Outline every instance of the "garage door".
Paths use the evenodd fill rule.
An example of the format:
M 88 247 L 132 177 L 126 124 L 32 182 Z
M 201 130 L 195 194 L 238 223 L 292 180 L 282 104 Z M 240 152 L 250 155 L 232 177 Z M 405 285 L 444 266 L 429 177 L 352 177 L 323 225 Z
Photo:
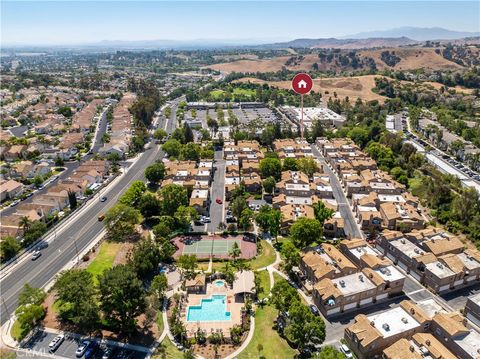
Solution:
M 373 298 L 368 298 L 364 299 L 360 301 L 360 305 L 365 305 L 371 303 L 373 300 Z
M 398 263 L 401 268 L 406 271 L 407 271 L 407 267 L 404 263 L 400 262 Z
M 388 293 L 386 293 L 384 294 L 378 295 L 377 297 L 377 301 L 379 301 L 388 297 Z
M 327 311 L 327 316 L 335 314 L 340 312 L 340 308 L 333 308 L 335 309 L 331 309 Z
M 462 280 L 458 280 L 454 282 L 455 287 L 456 286 L 461 285 L 464 283 L 463 278 Z
M 468 276 L 466 280 L 469 282 L 476 279 L 474 276 L 470 276 L 469 278 Z
M 344 309 L 345 311 L 351 309 L 356 308 L 357 303 L 351 303 L 346 305 L 345 304 Z
M 395 263 L 396 259 L 392 254 L 388 253 L 387 256 L 393 263 L 394 261 Z

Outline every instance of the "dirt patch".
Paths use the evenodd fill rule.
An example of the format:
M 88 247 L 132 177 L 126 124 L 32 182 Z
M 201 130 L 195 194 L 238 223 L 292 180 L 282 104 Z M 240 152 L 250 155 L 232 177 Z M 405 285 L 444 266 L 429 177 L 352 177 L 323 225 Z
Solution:
M 194 345 L 193 348 L 194 353 L 199 355 L 207 359 L 212 359 L 220 357 L 220 358 L 224 358 L 235 351 L 239 346 L 234 346 L 230 344 L 222 344 L 217 347 L 217 357 L 215 354 L 215 350 L 212 344 L 202 346 L 200 345 Z
M 119 265 L 128 263 L 127 262 L 127 257 L 128 253 L 132 250 L 135 245 L 134 243 L 129 242 L 125 242 L 117 253 L 117 254 L 113 262 L 113 266 Z

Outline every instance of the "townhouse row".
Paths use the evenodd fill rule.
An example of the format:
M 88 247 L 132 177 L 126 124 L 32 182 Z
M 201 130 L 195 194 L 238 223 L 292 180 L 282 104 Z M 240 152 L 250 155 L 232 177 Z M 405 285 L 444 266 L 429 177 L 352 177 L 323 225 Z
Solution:
M 406 300 L 401 302 L 399 306 L 378 314 L 368 315 L 361 314 L 355 317 L 355 322 L 345 329 L 344 337 L 347 343 L 359 359 L 372 358 L 397 359 L 419 359 L 423 358 L 448 359 L 460 358 L 465 359 L 476 359 L 480 357 L 480 333 L 468 325 L 467 320 L 458 312 L 448 313 L 431 301 L 415 303 Z
M 437 293 L 441 293 L 480 282 L 480 252 L 475 249 L 467 249 L 459 238 L 437 228 L 430 227 L 423 230 L 415 230 L 409 233 L 386 230 L 377 237 L 376 242 L 377 247 L 380 252 L 428 288 Z
M 109 175 L 109 166 L 108 162 L 99 160 L 93 160 L 85 162 L 79 166 L 75 172 L 67 179 L 62 180 L 50 187 L 45 194 L 34 195 L 30 203 L 22 203 L 15 207 L 16 211 L 10 215 L 2 217 L 2 222 L 0 226 L 0 237 L 11 236 L 17 238 L 22 237 L 24 229 L 21 223 L 21 218 L 26 217 L 31 221 L 44 221 L 66 208 L 70 204 L 69 197 L 69 193 L 74 193 L 77 199 L 81 199 L 85 196 L 87 189 L 94 189 L 104 182 Z
M 369 246 L 365 240 L 358 238 L 342 240 L 338 247 L 325 243 L 312 250 L 307 250 L 302 253 L 299 267 L 296 271 L 298 276 L 302 280 L 307 291 L 311 292 L 314 302 L 323 314 L 328 317 L 363 308 L 402 293 L 405 277 L 389 260 L 379 255 Z
M 349 140 L 343 139 L 336 139 L 331 141 L 325 138 L 317 138 L 316 144 L 328 163 L 337 174 L 344 191 L 351 202 L 358 223 L 363 230 L 377 230 L 386 229 L 408 231 L 423 228 L 426 222 L 418 199 L 406 191 L 405 186 L 394 180 L 389 174 L 378 169 L 374 160 L 368 156 Z

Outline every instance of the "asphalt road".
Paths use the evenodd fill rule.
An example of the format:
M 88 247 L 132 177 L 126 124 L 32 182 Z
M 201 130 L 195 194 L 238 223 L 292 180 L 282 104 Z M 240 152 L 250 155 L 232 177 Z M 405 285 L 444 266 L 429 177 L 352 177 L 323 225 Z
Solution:
M 102 113 L 99 119 L 98 127 L 98 131 L 96 132 L 96 136 L 93 140 L 92 153 L 97 153 L 99 149 L 103 146 L 103 142 L 102 138 L 103 134 L 105 134 L 107 130 L 107 126 L 108 122 L 106 116 L 107 111 L 107 107 Z
M 215 151 L 215 165 L 216 169 L 214 175 L 213 182 L 211 186 L 211 197 L 210 214 L 211 222 L 207 226 L 207 232 L 214 232 L 218 231 L 218 226 L 221 222 L 225 222 L 224 214 L 225 198 L 225 161 L 223 158 L 223 150 Z M 220 204 L 216 203 L 216 198 L 220 198 L 223 202 Z
M 345 221 L 345 234 L 352 237 L 359 238 L 363 238 L 363 235 L 360 229 L 352 212 L 348 201 L 344 193 L 341 185 L 335 173 L 330 168 L 327 164 L 323 156 L 316 147 L 315 145 L 311 145 L 312 150 L 314 155 L 318 158 L 323 166 L 325 172 L 329 174 L 330 178 L 330 182 L 332 186 L 333 193 L 338 205 L 339 210 L 342 217 Z
M 101 232 L 104 227 L 103 223 L 98 221 L 98 216 L 116 204 L 117 200 L 134 180 L 144 180 L 144 171 L 147 166 L 159 158 L 164 157 L 159 145 L 152 144 L 151 148 L 142 153 L 137 161 L 127 169 L 126 173 L 116 182 L 110 185 L 98 194 L 98 198 L 106 196 L 107 200 L 103 203 L 93 198 L 94 203 L 81 213 L 73 223 L 57 231 L 55 240 L 50 243 L 48 247 L 42 250 L 42 256 L 35 261 L 28 259 L 12 265 L 16 265 L 13 270 L 0 280 L 1 301 L 0 324 L 4 324 L 17 307 L 18 294 L 26 282 L 35 287 L 44 287 L 55 277 L 62 268 L 77 256 L 77 252 L 81 253 Z M 175 127 L 176 121 L 172 124 L 167 124 L 168 128 Z

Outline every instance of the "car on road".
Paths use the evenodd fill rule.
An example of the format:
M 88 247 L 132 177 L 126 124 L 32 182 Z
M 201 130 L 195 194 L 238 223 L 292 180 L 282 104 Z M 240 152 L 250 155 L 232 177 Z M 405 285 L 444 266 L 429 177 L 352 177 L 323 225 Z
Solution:
M 344 344 L 342 344 L 340 348 L 342 352 L 343 352 L 346 357 L 346 358 L 350 359 L 353 358 L 353 355 L 350 349 Z
M 207 216 L 202 216 L 201 221 L 202 219 L 203 223 L 209 223 L 211 222 L 211 218 Z
M 20 200 L 15 200 L 17 201 L 12 202 L 10 206 L 13 207 L 20 203 Z
M 93 341 L 88 340 L 84 340 L 82 341 L 81 341 L 75 353 L 75 354 L 77 358 L 81 358 L 85 353 L 90 346 L 92 342 Z
M 100 214 L 102 215 L 98 216 L 98 221 L 103 221 L 105 218 L 105 214 Z
M 57 350 L 60 345 L 61 345 L 65 338 L 66 337 L 62 334 L 61 334 L 57 336 L 49 343 L 49 352 L 53 352 Z
M 104 202 L 108 199 L 106 198 L 108 197 L 104 196 L 100 198 L 100 202 Z
M 319 310 L 317 306 L 313 304 L 312 304 L 310 305 L 309 306 L 309 307 L 312 313 L 317 316 L 319 315 Z
M 38 250 L 44 249 L 48 247 L 48 241 L 47 243 L 44 239 L 43 241 L 41 241 L 37 247 Z
M 218 204 L 222 204 L 223 203 L 222 199 L 218 198 L 216 200 L 217 205 Z
M 42 255 L 40 251 L 39 250 L 35 250 L 32 255 L 32 260 L 36 260 L 37 259 Z

